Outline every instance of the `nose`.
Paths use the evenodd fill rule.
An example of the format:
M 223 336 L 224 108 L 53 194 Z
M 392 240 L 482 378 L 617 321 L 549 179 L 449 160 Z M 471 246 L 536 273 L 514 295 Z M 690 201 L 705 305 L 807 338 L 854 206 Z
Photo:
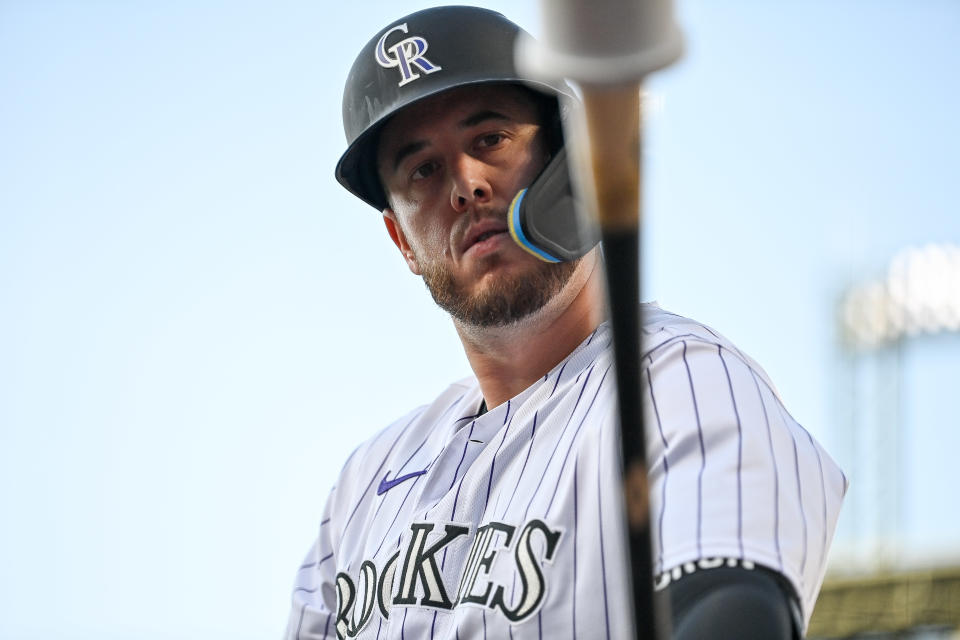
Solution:
M 492 196 L 492 189 L 487 176 L 486 168 L 483 162 L 466 154 L 461 154 L 452 165 L 451 176 L 452 180 L 451 191 L 451 205 L 456 212 L 465 212 L 475 205 L 489 202 Z

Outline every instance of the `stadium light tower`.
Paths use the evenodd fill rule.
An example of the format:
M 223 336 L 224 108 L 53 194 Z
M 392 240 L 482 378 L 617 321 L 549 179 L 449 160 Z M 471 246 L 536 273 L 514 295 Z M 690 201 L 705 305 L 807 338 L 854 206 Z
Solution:
M 854 350 L 875 348 L 923 333 L 936 333 L 946 331 L 960 331 L 960 247 L 947 244 L 931 244 L 921 248 L 908 248 L 897 254 L 891 262 L 885 279 L 867 283 L 851 289 L 842 302 L 841 317 L 845 340 Z
M 903 477 L 903 443 L 907 434 L 902 412 L 903 354 L 911 339 L 921 335 L 960 331 L 960 247 L 949 244 L 930 244 L 919 248 L 906 248 L 893 257 L 883 277 L 851 287 L 840 300 L 838 312 L 846 385 L 839 396 L 849 430 L 846 446 L 853 484 L 848 504 L 852 560 L 862 566 L 889 566 L 901 560 Z

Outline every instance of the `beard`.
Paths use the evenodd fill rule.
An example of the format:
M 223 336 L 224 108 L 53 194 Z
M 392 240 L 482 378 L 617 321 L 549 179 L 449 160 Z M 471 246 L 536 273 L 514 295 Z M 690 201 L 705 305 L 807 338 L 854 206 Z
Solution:
M 487 287 L 476 293 L 470 294 L 456 281 L 451 273 L 435 262 L 419 260 L 423 279 L 435 302 L 456 320 L 465 325 L 479 328 L 504 327 L 515 323 L 537 312 L 562 290 L 573 274 L 582 257 L 570 262 L 550 263 L 537 261 L 531 272 L 500 277 L 489 283 Z M 491 256 L 490 260 L 500 260 L 498 256 Z

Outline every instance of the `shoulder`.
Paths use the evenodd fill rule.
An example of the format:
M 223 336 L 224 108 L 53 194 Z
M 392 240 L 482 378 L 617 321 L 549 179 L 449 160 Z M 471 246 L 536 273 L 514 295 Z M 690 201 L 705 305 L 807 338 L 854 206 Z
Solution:
M 660 307 L 655 303 L 644 303 L 642 307 L 644 357 L 656 357 L 656 351 L 671 342 L 684 340 L 693 341 L 700 341 L 725 347 L 731 350 L 736 350 L 735 346 L 719 332 L 702 322 L 667 311 Z
M 715 361 L 719 366 L 732 362 L 750 371 L 758 382 L 768 389 L 779 399 L 779 395 L 773 383 L 760 364 L 741 350 L 721 333 L 705 323 L 664 310 L 655 303 L 642 304 L 643 321 L 642 336 L 642 367 L 654 373 L 672 365 L 679 365 L 689 369 L 692 363 L 701 363 L 705 361 Z

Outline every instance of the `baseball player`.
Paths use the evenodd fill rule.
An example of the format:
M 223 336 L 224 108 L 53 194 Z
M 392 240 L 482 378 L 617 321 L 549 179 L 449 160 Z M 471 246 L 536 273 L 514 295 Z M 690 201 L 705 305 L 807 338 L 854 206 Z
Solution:
M 402 17 L 375 34 L 356 59 L 345 88 L 343 114 L 348 146 L 335 171 L 342 185 L 382 213 L 386 228 L 410 271 L 423 278 L 437 304 L 450 314 L 474 373 L 403 416 L 353 452 L 329 495 L 316 542 L 297 573 L 286 637 L 291 640 L 330 638 L 398 639 L 407 638 L 632 638 L 615 394 L 599 247 L 569 262 L 545 263 L 518 246 L 507 232 L 508 205 L 562 149 L 560 94 L 565 87 L 523 81 L 513 69 L 513 44 L 521 30 L 501 15 L 472 7 L 440 7 Z M 790 416 L 762 368 L 711 328 L 650 305 L 644 307 L 641 397 L 645 400 L 655 588 L 670 599 L 676 638 L 790 638 L 802 635 L 819 591 L 846 479 L 822 447 Z

